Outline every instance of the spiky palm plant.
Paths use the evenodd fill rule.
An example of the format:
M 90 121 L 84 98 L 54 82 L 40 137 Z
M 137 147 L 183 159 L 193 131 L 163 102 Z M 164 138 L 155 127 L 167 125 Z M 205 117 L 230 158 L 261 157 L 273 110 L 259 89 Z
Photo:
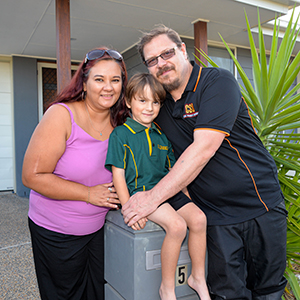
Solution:
M 262 28 L 260 22 L 260 17 L 258 11 L 258 30 L 259 46 L 257 51 L 246 12 L 245 15 L 253 65 L 252 65 L 254 86 L 250 82 L 238 61 L 221 35 L 220 36 L 236 66 L 243 83 L 241 87 L 243 96 L 249 107 L 255 130 L 274 159 L 278 169 L 278 176 L 285 199 L 286 208 L 288 212 L 287 227 L 287 265 L 285 275 L 296 299 L 300 300 L 300 292 L 299 281 L 295 275 L 296 269 L 300 264 L 300 145 L 299 141 L 300 135 L 297 131 L 300 126 L 300 94 L 296 94 L 300 86 L 299 82 L 294 88 L 292 86 L 300 70 L 300 51 L 294 58 L 292 54 L 299 31 L 297 27 L 298 17 L 296 22 L 293 26 L 294 10 L 281 42 L 279 44 L 279 22 L 275 19 L 272 42 L 269 57 L 267 57 Z M 202 50 L 197 49 L 207 60 L 213 66 L 218 67 Z

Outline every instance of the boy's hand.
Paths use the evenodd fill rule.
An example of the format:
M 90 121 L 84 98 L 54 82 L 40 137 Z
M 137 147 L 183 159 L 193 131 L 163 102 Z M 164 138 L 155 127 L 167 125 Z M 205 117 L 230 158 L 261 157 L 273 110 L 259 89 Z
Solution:
M 143 218 L 141 219 L 130 227 L 134 230 L 140 230 L 144 228 L 146 224 L 146 223 L 148 220 L 147 218 Z

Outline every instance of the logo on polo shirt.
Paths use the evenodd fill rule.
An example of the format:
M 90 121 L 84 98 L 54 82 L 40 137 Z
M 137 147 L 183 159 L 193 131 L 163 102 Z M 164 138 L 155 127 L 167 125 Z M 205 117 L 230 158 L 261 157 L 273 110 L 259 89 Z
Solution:
M 163 150 L 168 150 L 168 146 L 163 146 L 158 144 L 158 149 Z
M 194 106 L 193 103 L 189 103 L 191 104 L 186 104 L 185 107 L 185 115 L 184 113 L 183 118 L 188 118 L 193 117 L 198 115 L 198 112 L 195 112 Z

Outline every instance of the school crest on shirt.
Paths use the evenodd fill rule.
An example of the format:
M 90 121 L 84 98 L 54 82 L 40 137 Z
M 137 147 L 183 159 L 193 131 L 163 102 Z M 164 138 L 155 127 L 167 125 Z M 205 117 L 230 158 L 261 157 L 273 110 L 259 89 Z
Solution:
M 189 118 L 194 117 L 198 115 L 198 112 L 195 111 L 193 103 L 189 103 L 191 104 L 186 104 L 185 107 L 185 115 L 184 113 L 183 118 Z

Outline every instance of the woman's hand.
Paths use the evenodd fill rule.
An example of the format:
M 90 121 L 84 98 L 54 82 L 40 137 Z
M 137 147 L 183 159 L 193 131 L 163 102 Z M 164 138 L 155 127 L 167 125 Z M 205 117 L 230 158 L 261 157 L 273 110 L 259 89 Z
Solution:
M 120 200 L 119 202 L 118 196 L 112 182 L 110 183 L 102 184 L 91 187 L 89 187 L 89 197 L 88 202 L 94 205 L 106 207 L 114 209 L 118 209 L 118 205 L 116 204 L 120 204 Z

